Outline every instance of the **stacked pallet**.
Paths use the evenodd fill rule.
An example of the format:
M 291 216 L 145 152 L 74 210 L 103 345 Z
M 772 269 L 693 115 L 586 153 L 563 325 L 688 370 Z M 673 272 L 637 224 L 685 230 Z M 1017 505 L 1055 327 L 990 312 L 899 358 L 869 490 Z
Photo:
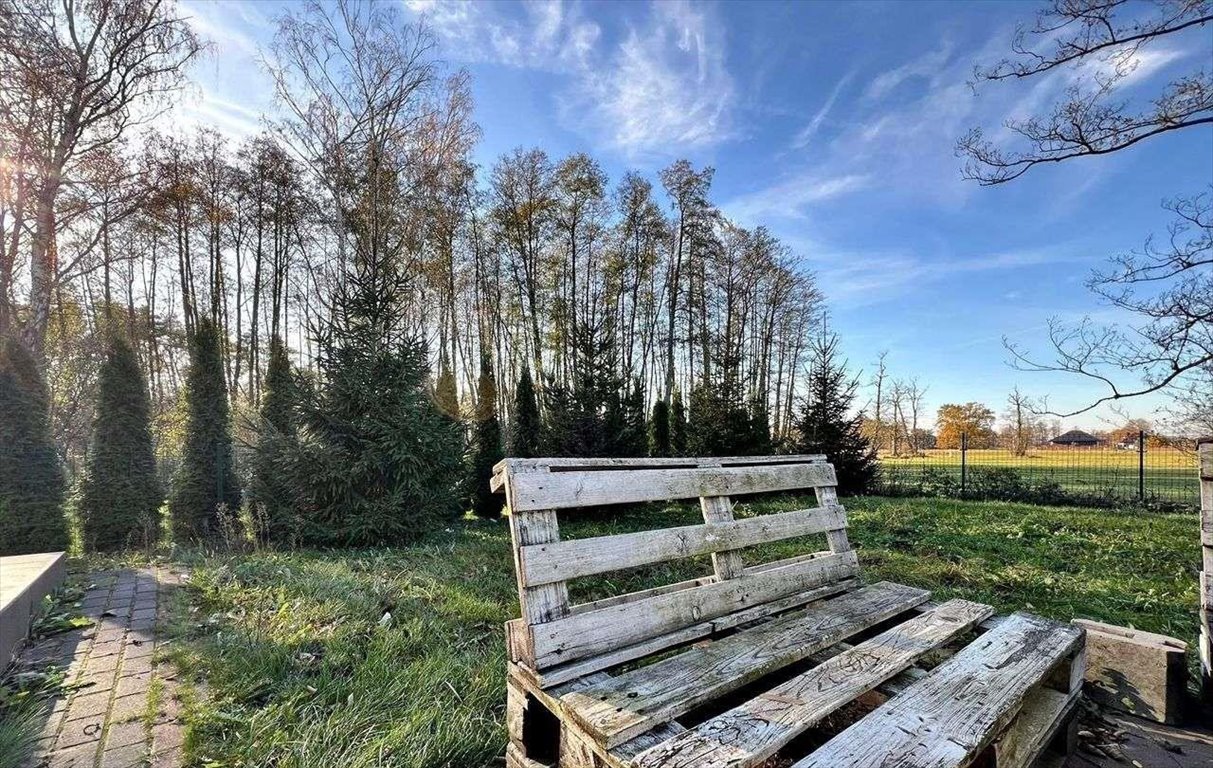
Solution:
M 1213 438 L 1199 444 L 1199 456 L 1201 495 L 1201 536 L 1203 569 L 1200 578 L 1201 594 L 1199 653 L 1201 662 L 1202 686 L 1205 700 L 1213 702 Z
M 1026 768 L 1051 757 L 1061 759 L 1073 749 L 1074 713 L 1084 674 L 1084 629 L 1024 613 L 998 618 L 991 606 L 960 599 L 932 602 L 928 590 L 884 581 L 861 586 L 858 558 L 847 537 L 847 515 L 837 499 L 834 469 L 819 456 L 695 459 L 509 459 L 498 465 L 493 485 L 507 494 L 522 617 L 507 624 L 507 767 L 516 768 L 756 768 L 775 756 L 796 768 L 970 768 Z M 560 538 L 558 512 L 597 505 L 699 498 L 704 523 L 568 540 Z M 571 601 L 568 582 L 691 558 L 710 558 L 712 572 L 698 578 L 580 604 Z M 799 489 L 814 491 L 816 507 L 753 517 L 735 517 L 732 496 Z M 756 545 L 807 537 L 816 550 L 771 562 L 754 562 Z

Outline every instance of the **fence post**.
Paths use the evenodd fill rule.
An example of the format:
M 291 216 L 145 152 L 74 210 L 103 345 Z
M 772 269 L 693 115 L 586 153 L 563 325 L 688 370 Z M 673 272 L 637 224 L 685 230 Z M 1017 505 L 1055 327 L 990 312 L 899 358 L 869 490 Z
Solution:
M 1144 468 L 1145 446 L 1145 435 L 1144 430 L 1139 430 L 1138 441 L 1138 501 L 1144 501 Z
M 961 495 L 963 496 L 966 492 L 967 470 L 967 433 L 962 432 L 960 444 L 961 444 Z
M 1199 645 L 1202 690 L 1205 701 L 1213 703 L 1213 437 L 1208 437 L 1198 443 L 1201 510 L 1201 529 L 1202 571 L 1200 577 L 1201 605 L 1199 615 L 1200 630 Z

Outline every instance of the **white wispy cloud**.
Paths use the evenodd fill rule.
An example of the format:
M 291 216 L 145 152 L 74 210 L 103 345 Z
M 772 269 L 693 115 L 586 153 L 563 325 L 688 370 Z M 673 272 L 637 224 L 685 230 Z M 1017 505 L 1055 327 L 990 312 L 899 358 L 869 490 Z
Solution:
M 772 219 L 803 219 L 810 204 L 830 200 L 859 191 L 871 185 L 872 177 L 865 174 L 848 174 L 837 176 L 822 176 L 806 173 L 730 200 L 723 207 L 729 216 L 742 223 L 755 224 Z
M 814 256 L 818 276 L 832 303 L 841 307 L 867 306 L 898 299 L 927 285 L 943 283 L 981 273 L 1002 272 L 1063 263 L 1082 263 L 1090 260 L 1090 254 L 1074 244 L 1061 244 L 1055 246 L 961 256 L 929 258 L 914 254 L 897 252 L 870 253 L 818 251 Z
M 588 99 L 576 93 L 566 96 L 566 107 L 579 108 L 589 107 L 584 125 L 605 124 L 608 143 L 630 155 L 657 149 L 696 147 L 716 143 L 733 135 L 732 111 L 735 95 L 733 81 L 725 67 L 723 29 L 706 11 L 683 2 L 659 2 L 651 6 L 651 15 L 643 30 L 632 29 L 616 51 L 607 57 L 606 66 L 586 72 L 582 80 Z
M 808 123 L 792 138 L 791 145 L 792 149 L 802 149 L 811 142 L 830 113 L 840 93 L 850 82 L 854 76 L 853 71 L 839 80 L 831 91 L 827 98 Z
M 408 10 L 425 18 L 442 42 L 444 54 L 461 61 L 486 62 L 562 74 L 567 83 L 553 94 L 560 119 L 570 127 L 631 157 L 655 150 L 675 151 L 718 143 L 734 135 L 735 87 L 725 62 L 725 27 L 709 8 L 692 5 L 684 0 L 655 1 L 646 7 L 643 22 L 630 27 L 618 39 L 606 41 L 599 25 L 585 15 L 582 5 L 550 0 L 526 4 L 523 17 L 505 16 L 498 5 L 487 3 L 405 0 Z

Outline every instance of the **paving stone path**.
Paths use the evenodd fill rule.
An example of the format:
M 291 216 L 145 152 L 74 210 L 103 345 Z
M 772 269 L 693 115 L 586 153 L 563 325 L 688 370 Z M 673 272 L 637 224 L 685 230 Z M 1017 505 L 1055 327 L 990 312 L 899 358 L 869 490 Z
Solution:
M 171 666 L 158 660 L 159 641 L 156 630 L 166 607 L 165 595 L 180 581 L 167 568 L 118 570 L 92 573 L 80 610 L 95 622 L 93 626 L 50 637 L 25 650 L 20 659 L 22 666 L 38 669 L 50 664 L 67 665 L 66 694 L 53 702 L 39 742 L 39 751 L 29 768 L 176 768 L 181 765 L 183 734 L 175 673 Z

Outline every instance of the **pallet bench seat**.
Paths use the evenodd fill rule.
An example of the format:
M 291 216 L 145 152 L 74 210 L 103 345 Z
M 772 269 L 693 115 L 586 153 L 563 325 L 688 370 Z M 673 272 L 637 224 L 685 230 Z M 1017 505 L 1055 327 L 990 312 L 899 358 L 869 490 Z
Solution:
M 1084 630 L 1024 613 L 995 618 L 992 607 L 962 599 L 932 602 L 929 591 L 885 581 L 865 585 L 846 534 L 847 516 L 836 495 L 834 469 L 821 455 L 693 459 L 507 459 L 496 466 L 493 487 L 507 494 L 521 617 L 506 624 L 508 768 L 696 768 L 776 765 L 809 768 L 899 766 L 1026 768 L 1072 751 L 1074 712 L 1083 677 Z M 560 538 L 558 511 L 578 508 L 699 498 L 704 524 L 569 540 Z M 694 579 L 578 605 L 570 603 L 569 581 L 673 561 L 710 555 L 713 572 Z M 732 496 L 774 492 L 804 492 L 813 490 L 815 507 L 752 517 L 734 518 Z M 751 563 L 750 547 L 801 537 L 820 537 L 823 548 L 771 563 Z

